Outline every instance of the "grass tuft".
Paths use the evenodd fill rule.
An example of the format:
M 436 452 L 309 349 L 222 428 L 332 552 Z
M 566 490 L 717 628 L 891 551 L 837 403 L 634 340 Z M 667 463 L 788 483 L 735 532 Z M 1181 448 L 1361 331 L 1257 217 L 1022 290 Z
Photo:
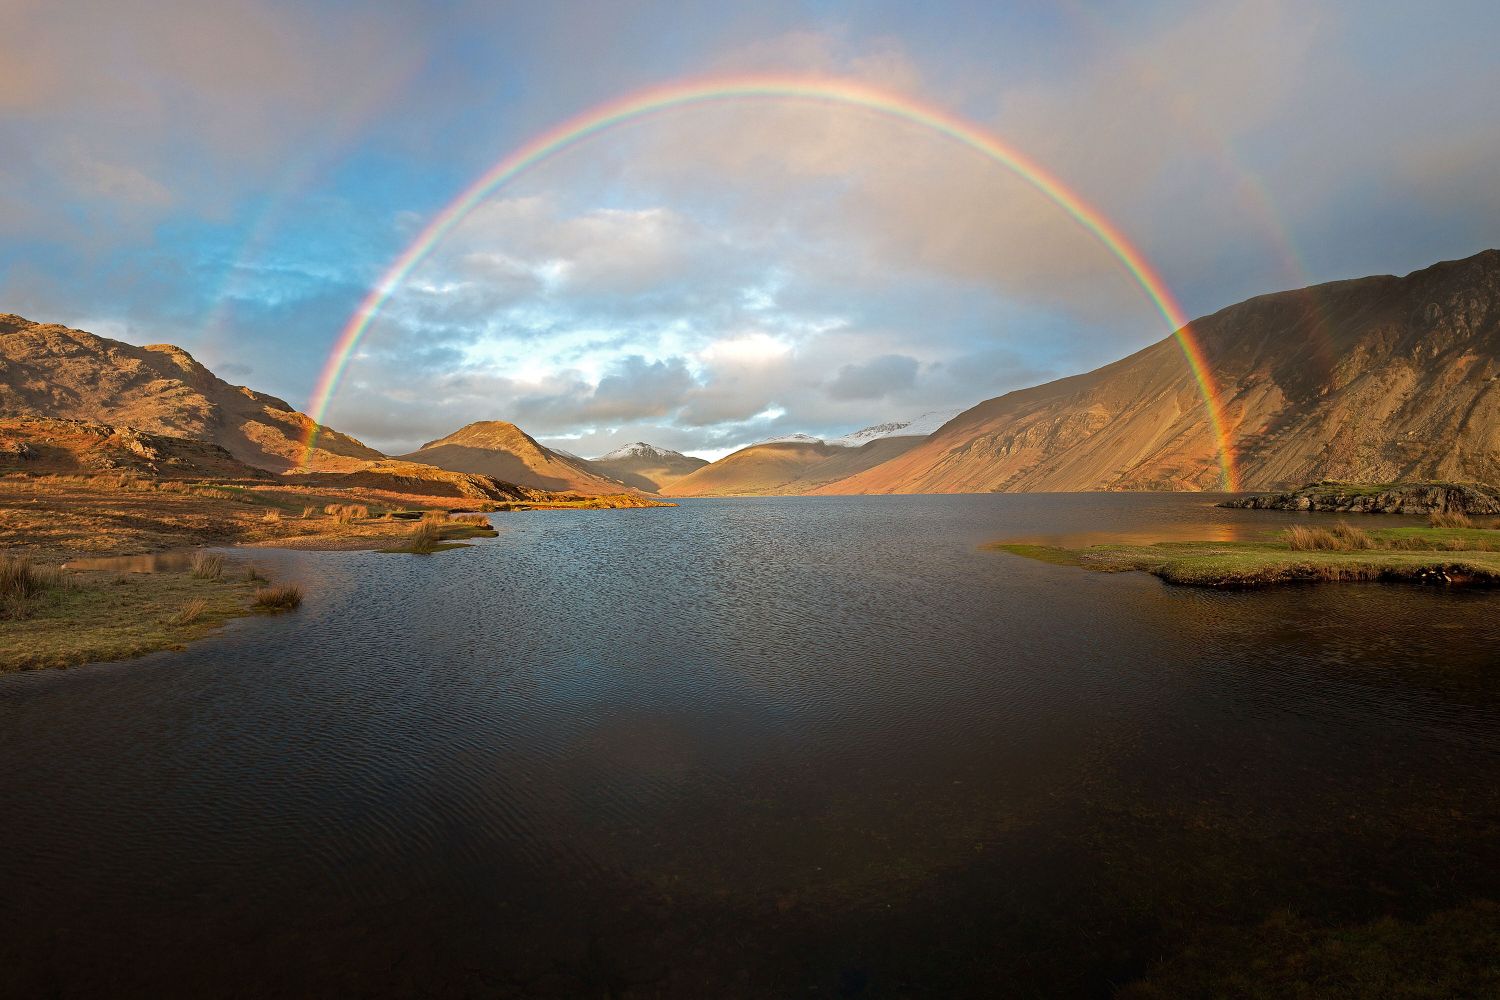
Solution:
M 438 546 L 442 539 L 442 528 L 439 522 L 425 518 L 408 537 L 404 550 L 421 554 L 429 554 L 437 551 Z
M 1331 532 L 1326 529 L 1297 525 L 1286 529 L 1283 536 L 1289 549 L 1294 551 L 1339 550 L 1346 546 Z
M 253 597 L 252 606 L 257 611 L 276 613 L 290 611 L 300 607 L 303 597 L 302 588 L 291 584 L 282 584 L 258 589 Z
M 1433 511 L 1430 516 L 1430 525 L 1435 528 L 1468 528 L 1473 527 L 1473 522 L 1467 514 L 1459 511 Z
M 190 566 L 191 575 L 196 578 L 207 580 L 217 580 L 221 578 L 223 573 L 224 560 L 221 554 L 200 551 L 194 553 Z
M 38 566 L 25 556 L 2 556 L 0 560 L 0 619 L 20 619 L 29 616 L 34 609 L 37 599 L 60 584 L 61 575 L 57 568 Z
M 1330 532 L 1344 550 L 1368 550 L 1376 547 L 1375 539 L 1365 530 L 1341 521 L 1335 524 Z
M 203 599 L 193 599 L 184 604 L 181 609 L 163 619 L 163 624 L 174 627 L 189 625 L 199 620 L 208 608 L 208 602 Z

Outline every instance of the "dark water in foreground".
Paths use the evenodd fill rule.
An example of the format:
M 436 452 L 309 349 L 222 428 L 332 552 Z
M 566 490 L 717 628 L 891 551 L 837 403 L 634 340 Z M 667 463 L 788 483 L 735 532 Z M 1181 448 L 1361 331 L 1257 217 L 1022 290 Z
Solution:
M 672 996 L 1102 995 L 1202 936 L 1256 923 L 1284 907 L 1325 925 L 1425 913 L 1499 893 L 1500 595 L 1376 585 L 1223 593 L 1171 588 L 1144 574 L 1098 575 L 979 550 L 990 539 L 1089 540 L 1097 533 L 1223 535 L 1266 530 L 1299 515 L 1215 510 L 1195 496 L 973 496 L 719 500 L 666 509 L 497 514 L 501 537 L 433 558 L 363 553 L 254 553 L 275 578 L 301 581 L 310 597 L 296 616 L 242 621 L 184 653 L 0 680 L 0 991 L 6 994 Z

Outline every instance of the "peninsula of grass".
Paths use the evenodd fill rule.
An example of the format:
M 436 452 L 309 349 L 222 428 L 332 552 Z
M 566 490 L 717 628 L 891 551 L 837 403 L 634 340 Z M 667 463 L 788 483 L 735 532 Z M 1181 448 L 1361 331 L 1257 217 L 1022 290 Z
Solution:
M 479 537 L 498 537 L 498 532 L 482 514 L 450 516 L 446 512 L 433 511 L 427 513 L 411 532 L 402 540 L 401 544 L 380 550 L 389 553 L 430 554 L 453 549 L 469 547 L 464 540 Z
M 1233 542 L 1163 542 L 1152 544 L 1105 544 L 1076 549 L 1021 543 L 997 543 L 988 548 L 1042 561 L 1104 572 L 1143 571 L 1175 584 L 1209 587 L 1254 587 L 1303 582 L 1420 582 L 1500 586 L 1500 530 L 1474 527 L 1421 526 L 1366 530 L 1341 523 L 1330 529 L 1297 526 L 1266 540 Z
M 91 662 L 123 659 L 162 649 L 178 648 L 219 628 L 229 619 L 252 613 L 251 600 L 264 581 L 249 573 L 224 573 L 221 556 L 211 555 L 184 572 L 128 573 L 65 571 L 16 556 L 0 556 L 0 590 L 5 590 L 0 611 L 0 672 L 65 667 Z

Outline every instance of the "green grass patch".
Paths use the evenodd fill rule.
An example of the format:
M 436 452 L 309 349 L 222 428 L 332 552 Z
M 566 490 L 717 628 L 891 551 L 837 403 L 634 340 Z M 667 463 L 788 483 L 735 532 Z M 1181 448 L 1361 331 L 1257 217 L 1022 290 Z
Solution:
M 1002 551 L 1049 564 L 1069 566 L 1082 566 L 1083 564 L 1075 551 L 1060 547 L 1043 545 L 1018 543 L 997 543 L 987 547 L 993 550 Z
M 1076 549 L 1005 542 L 988 547 L 1049 563 L 1106 572 L 1143 571 L 1175 584 L 1216 587 L 1252 587 L 1299 582 L 1406 581 L 1500 585 L 1500 533 L 1483 529 L 1420 527 L 1366 530 L 1293 528 L 1277 538 L 1250 542 L 1166 542 L 1136 545 L 1112 544 Z
M 0 619 L 0 671 L 63 667 L 94 661 L 121 659 L 156 650 L 179 647 L 220 627 L 226 620 L 246 614 L 254 583 L 241 579 L 197 577 L 189 572 L 121 575 L 95 572 L 82 573 L 64 572 L 60 583 L 32 599 L 24 617 Z

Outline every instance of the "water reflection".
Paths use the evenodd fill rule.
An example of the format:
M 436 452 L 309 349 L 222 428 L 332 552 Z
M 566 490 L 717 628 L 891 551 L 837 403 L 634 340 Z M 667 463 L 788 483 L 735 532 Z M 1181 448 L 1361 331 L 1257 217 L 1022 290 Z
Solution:
M 87 557 L 70 560 L 61 567 L 67 570 L 124 573 L 180 572 L 189 569 L 196 550 L 188 549 L 146 554 L 99 557 Z

